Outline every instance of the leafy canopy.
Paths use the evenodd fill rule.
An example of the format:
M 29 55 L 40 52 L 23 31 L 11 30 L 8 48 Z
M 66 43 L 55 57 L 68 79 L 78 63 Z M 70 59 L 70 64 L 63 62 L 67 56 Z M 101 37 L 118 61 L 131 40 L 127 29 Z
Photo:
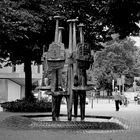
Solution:
M 38 0 L 26 1 L 25 0 L 19 1 L 15 0 L 11 1 L 7 0 L 9 1 L 4 1 L 0 2 L 0 46 L 1 50 L 0 53 L 4 55 L 1 55 L 1 56 L 10 58 L 10 61 L 17 63 L 21 63 L 24 62 L 24 58 L 27 56 L 30 56 L 30 59 L 39 62 L 42 54 L 42 49 L 45 42 L 46 36 L 47 38 L 46 33 L 50 33 L 49 28 L 45 28 L 47 27 L 47 21 L 49 21 L 50 10 L 49 8 L 47 12 L 47 7 L 43 7 L 43 5 Z M 51 34 L 48 35 L 50 39 L 51 35 Z
M 114 79 L 115 81 L 123 75 L 125 75 L 127 80 L 128 77 L 128 83 L 125 84 L 132 84 L 129 80 L 135 76 L 137 76 L 140 74 L 139 71 L 136 70 L 136 65 L 138 57 L 137 53 L 138 49 L 135 47 L 133 42 L 129 40 L 126 39 L 121 41 L 120 40 L 111 42 L 111 44 L 106 44 L 104 49 L 103 50 L 96 53 L 94 65 L 94 74 L 96 78 L 98 87 L 101 88 L 101 87 L 105 89 L 112 88 L 112 80 Z

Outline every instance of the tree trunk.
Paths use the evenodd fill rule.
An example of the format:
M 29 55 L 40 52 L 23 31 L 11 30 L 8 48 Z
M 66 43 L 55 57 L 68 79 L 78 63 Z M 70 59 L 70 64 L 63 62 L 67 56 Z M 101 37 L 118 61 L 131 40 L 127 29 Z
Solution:
M 26 57 L 24 63 L 25 78 L 25 99 L 28 100 L 33 101 L 32 88 L 32 74 L 31 65 L 31 61 L 30 57 Z

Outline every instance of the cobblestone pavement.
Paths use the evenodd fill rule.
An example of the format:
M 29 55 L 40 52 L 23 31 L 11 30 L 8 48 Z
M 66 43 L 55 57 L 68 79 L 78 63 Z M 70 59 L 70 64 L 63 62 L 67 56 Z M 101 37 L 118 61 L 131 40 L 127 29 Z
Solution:
M 86 113 L 87 115 L 104 116 L 112 116 L 117 118 L 122 122 L 128 126 L 128 130 L 121 130 L 103 131 L 92 131 L 94 130 L 86 131 L 81 131 L 78 133 L 71 131 L 62 131 L 54 130 L 56 131 L 50 130 L 42 130 L 16 129 L 12 129 L 0 126 L 0 140 L 140 140 L 140 105 L 134 104 L 136 103 L 131 103 L 126 107 L 122 106 L 119 112 L 116 112 L 115 109 L 114 102 L 111 100 L 98 100 L 94 100 L 93 107 L 93 109 L 91 103 L 89 103 L 86 107 Z M 32 113 L 12 113 L 0 112 L 0 119 L 1 121 L 11 116 L 20 115 L 32 115 Z M 62 105 L 61 108 L 61 114 L 66 113 L 66 105 Z M 44 113 L 37 113 L 40 114 L 46 114 Z

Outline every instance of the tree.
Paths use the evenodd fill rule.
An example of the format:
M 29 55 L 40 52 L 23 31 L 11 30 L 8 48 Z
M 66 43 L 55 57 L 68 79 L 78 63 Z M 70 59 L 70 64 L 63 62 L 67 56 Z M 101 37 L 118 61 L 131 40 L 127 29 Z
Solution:
M 132 84 L 132 77 L 133 79 L 135 75 L 136 76 L 140 75 L 139 71 L 135 70 L 139 67 L 136 68 L 136 64 L 138 57 L 137 53 L 138 49 L 135 47 L 133 42 L 125 39 L 126 40 L 111 41 L 110 43 L 106 43 L 105 47 L 106 48 L 101 51 L 97 52 L 96 55 L 94 65 L 94 74 L 97 80 L 97 84 L 98 88 L 102 88 L 101 87 L 107 90 L 109 89 L 110 91 L 112 88 L 112 80 L 114 79 L 115 81 L 123 75 L 127 76 L 126 77 L 127 83 L 129 85 L 128 81 L 131 77 L 131 86 Z
M 53 41 L 54 35 L 54 21 L 50 19 L 55 15 L 60 14 L 66 16 L 66 18 L 74 18 L 78 17 L 80 22 L 86 23 L 87 29 L 87 34 L 90 29 L 90 26 L 92 22 L 91 18 L 95 18 L 91 13 L 97 13 L 100 8 L 96 10 L 96 6 L 99 5 L 98 2 L 92 3 L 93 2 L 88 0 L 84 1 L 83 0 L 79 1 L 61 0 L 63 1 L 57 0 L 28 0 L 6 0 L 0 2 L 0 49 L 1 49 L 0 53 L 2 58 L 9 58 L 9 64 L 19 64 L 24 63 L 25 67 L 25 97 L 28 99 L 31 95 L 31 84 L 32 86 L 31 77 L 31 65 L 32 61 L 39 63 L 41 63 L 40 57 L 41 59 L 43 45 L 45 44 L 46 46 Z M 68 44 L 68 27 L 66 22 L 62 24 L 67 28 L 64 34 L 67 34 L 64 38 L 65 44 Z M 100 38 L 95 33 L 93 36 L 92 31 L 91 35 L 93 39 L 89 37 L 86 39 L 94 41 L 94 38 Z M 99 26 L 98 22 L 95 26 Z M 87 10 L 88 8 L 89 6 L 90 10 Z
M 49 22 L 49 17 L 50 13 L 49 8 L 47 12 L 47 7 L 41 5 L 40 1 L 36 0 L 26 1 L 22 0 L 22 1 L 15 0 L 0 1 L 0 53 L 2 58 L 8 58 L 9 61 L 8 64 L 19 64 L 24 63 L 25 77 L 25 98 L 28 99 L 32 98 L 31 89 L 32 91 L 32 79 L 31 64 L 33 60 L 37 63 L 41 63 L 41 59 L 43 46 L 45 43 L 46 36 L 51 40 L 52 40 L 52 35 L 49 30 L 51 29 L 47 28 L 46 29 L 47 23 L 48 20 Z M 47 36 L 46 35 L 46 33 L 50 34 Z M 45 13 L 44 15 L 39 13 Z
M 135 24 L 135 22 L 138 22 L 140 18 L 140 4 L 139 0 L 109 0 L 109 2 L 104 10 L 106 10 L 108 14 L 107 15 L 107 22 L 113 25 L 112 27 L 114 31 L 120 34 L 120 38 L 126 38 L 124 37 L 131 35 L 129 34 L 136 35 L 137 35 L 139 29 L 138 28 Z
M 63 15 L 68 19 L 72 18 L 76 18 L 79 20 L 79 24 L 81 22 L 85 24 L 84 30 L 85 36 L 85 41 L 91 44 L 92 49 L 95 50 L 99 50 L 104 47 L 98 42 L 104 42 L 112 39 L 111 38 L 112 33 L 119 33 L 121 39 L 127 37 L 125 36 L 133 35 L 137 35 L 139 29 L 138 28 L 135 24 L 140 18 L 140 13 L 139 8 L 140 10 L 140 5 L 139 0 L 131 0 L 133 1 L 127 0 L 104 0 L 100 1 L 96 0 L 72 0 L 74 1 L 68 0 L 55 0 L 51 3 L 55 6 L 55 14 L 58 14 Z
M 139 13 L 140 5 L 139 0 L 135 0 L 131 1 L 127 0 L 104 0 L 100 1 L 94 0 L 72 0 L 74 1 L 68 0 L 54 0 L 56 12 L 58 14 L 64 15 L 67 19 L 72 18 L 76 18 L 81 22 L 85 24 L 84 30 L 85 36 L 85 41 L 89 43 L 94 50 L 100 50 L 100 49 L 105 47 L 99 42 L 105 42 L 112 39 L 111 36 L 114 33 L 119 33 L 121 39 L 132 34 L 134 34 L 138 33 L 138 29 L 136 25 L 135 24 L 139 19 Z M 111 64 L 116 63 L 116 66 L 111 66 L 113 67 L 116 74 L 116 76 L 114 75 L 115 77 L 119 75 L 123 72 L 128 73 L 129 77 L 134 72 L 134 66 L 132 71 L 131 67 L 131 63 L 133 65 L 133 59 L 128 57 L 128 54 L 132 51 L 128 52 L 124 49 L 129 49 L 124 47 L 123 52 L 124 53 L 120 55 L 116 54 L 114 56 L 114 52 L 110 52 L 110 54 L 108 54 L 108 59 L 106 60 L 107 62 L 110 57 L 116 62 L 111 62 Z M 109 84 L 112 79 L 111 75 L 106 74 L 106 78 Z M 107 69 L 110 65 L 106 62 L 103 64 L 107 63 L 106 67 Z M 120 44 L 118 42 L 118 46 L 121 45 L 122 47 L 124 42 L 122 41 L 123 43 Z M 64 40 L 68 40 L 66 39 L 64 38 Z M 120 48 L 121 51 L 118 52 L 122 53 Z M 98 58 L 102 58 L 102 56 Z M 135 70 L 135 74 L 137 73 Z M 125 51 L 127 52 L 126 54 Z M 131 70 L 131 74 L 130 73 Z
M 62 15 L 66 17 L 66 20 L 72 18 L 78 18 L 80 23 L 84 23 L 85 25 L 84 34 L 85 32 L 85 41 L 91 44 L 92 49 L 99 50 L 104 47 L 98 42 L 104 42 L 110 39 L 112 32 L 117 32 L 121 33 L 122 29 L 126 26 L 121 26 L 121 24 L 115 24 L 119 17 L 115 18 L 117 16 L 114 14 L 110 15 L 112 11 L 116 12 L 119 9 L 116 9 L 116 1 L 106 0 L 99 1 L 97 0 L 72 0 L 74 1 L 68 0 L 4 0 L 0 2 L 0 49 L 1 49 L 0 53 L 2 58 L 7 58 L 8 56 L 10 62 L 14 64 L 23 63 L 25 64 L 26 89 L 26 95 L 27 99 L 31 94 L 28 92 L 31 91 L 31 62 L 34 61 L 38 63 L 41 63 L 40 59 L 42 54 L 43 45 L 45 44 L 47 49 L 49 44 L 53 41 L 54 35 L 54 28 L 55 22 L 51 19 L 55 15 Z M 68 26 L 65 20 L 61 25 L 65 26 L 63 41 L 66 47 L 68 46 Z M 125 13 L 126 17 L 130 17 L 131 14 L 135 15 L 137 12 L 134 12 L 135 8 L 129 12 Z M 129 29 L 127 33 L 122 32 L 125 36 L 134 31 Z M 128 18 L 130 22 L 134 23 L 136 20 L 133 18 Z M 123 13 L 123 8 L 120 6 L 117 7 L 121 8 Z M 139 5 L 138 0 L 137 0 L 137 4 Z M 127 31 L 128 27 L 124 30 Z M 131 4 L 128 5 L 131 7 Z

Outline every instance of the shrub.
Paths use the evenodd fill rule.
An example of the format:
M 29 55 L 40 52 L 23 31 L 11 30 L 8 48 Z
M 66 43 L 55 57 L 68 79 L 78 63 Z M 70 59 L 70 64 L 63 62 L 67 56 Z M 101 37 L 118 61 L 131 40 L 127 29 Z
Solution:
M 36 100 L 35 102 L 31 102 L 24 99 L 20 100 L 18 100 L 14 101 L 1 103 L 1 107 L 2 107 L 4 111 L 15 112 L 51 112 L 52 108 L 52 104 L 51 102 L 47 102 L 43 100 Z

